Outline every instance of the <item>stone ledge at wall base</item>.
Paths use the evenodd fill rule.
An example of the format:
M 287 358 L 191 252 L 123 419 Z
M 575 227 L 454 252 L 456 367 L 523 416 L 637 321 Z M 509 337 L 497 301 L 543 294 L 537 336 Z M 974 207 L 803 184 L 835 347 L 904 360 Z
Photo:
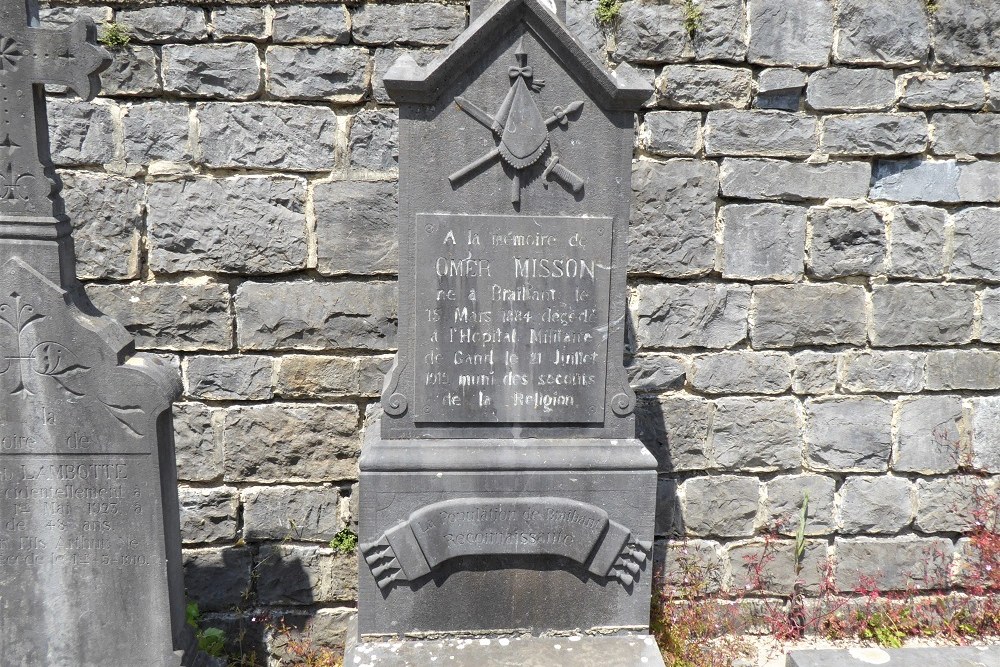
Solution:
M 555 667 L 559 666 L 586 667 L 664 667 L 664 662 L 655 641 L 650 636 L 598 636 L 576 635 L 553 637 L 467 638 L 432 641 L 392 641 L 356 643 L 356 620 L 349 629 L 344 663 L 345 667 L 426 667 L 430 665 L 447 665 L 451 667 Z
M 523 440 L 481 439 L 383 440 L 379 422 L 368 426 L 360 463 L 360 547 L 359 622 L 361 637 L 367 640 L 424 634 L 537 634 L 556 632 L 647 633 L 652 572 L 651 553 L 655 517 L 656 460 L 637 439 L 545 439 Z
M 875 647 L 863 647 L 841 650 L 794 651 L 787 654 L 786 667 L 867 667 L 871 665 L 887 665 L 891 667 L 995 667 L 1000 664 L 1000 645 L 980 647 L 929 647 L 894 649 L 883 649 Z

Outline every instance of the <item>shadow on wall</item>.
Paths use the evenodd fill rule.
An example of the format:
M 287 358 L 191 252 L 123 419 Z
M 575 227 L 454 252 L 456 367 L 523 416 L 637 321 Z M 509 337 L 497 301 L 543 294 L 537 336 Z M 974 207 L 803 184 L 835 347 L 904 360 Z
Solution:
M 187 600 L 198 604 L 201 629 L 217 628 L 223 631 L 225 638 L 225 652 L 231 663 L 246 667 L 268 664 L 269 653 L 281 649 L 281 636 L 303 630 L 308 620 L 315 615 L 313 591 L 316 584 L 306 566 L 298 555 L 277 545 L 265 545 L 258 548 L 238 547 L 221 551 L 193 549 L 185 552 L 184 574 Z M 293 607 L 286 612 L 275 612 L 275 605 L 287 605 Z

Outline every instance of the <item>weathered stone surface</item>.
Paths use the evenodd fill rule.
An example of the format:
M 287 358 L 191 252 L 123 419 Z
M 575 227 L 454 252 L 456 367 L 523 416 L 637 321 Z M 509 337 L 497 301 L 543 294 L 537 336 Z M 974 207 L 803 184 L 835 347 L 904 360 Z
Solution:
M 351 182 L 340 181 L 317 183 L 313 188 L 313 202 L 316 220 L 317 254 L 317 270 L 324 275 L 352 274 L 364 275 L 396 272 L 398 265 L 397 227 L 398 219 L 397 186 L 396 182 Z M 358 244 L 357 239 L 365 239 L 364 243 Z
M 925 206 L 896 206 L 891 209 L 889 217 L 889 233 L 891 238 L 888 274 L 895 277 L 926 278 L 941 276 L 945 269 L 945 226 L 949 215 L 943 210 Z
M 902 351 L 884 351 L 858 352 L 848 351 L 843 356 L 843 387 L 846 392 L 853 393 L 916 393 L 922 390 L 926 355 L 920 352 Z
M 367 283 L 349 282 L 327 283 L 261 283 L 245 282 L 239 287 L 236 298 L 236 310 L 240 348 L 247 350 L 292 349 L 305 350 L 346 349 L 386 350 L 392 349 L 395 332 L 396 285 L 390 283 Z
M 800 99 L 807 83 L 807 74 L 799 70 L 788 68 L 770 68 L 761 71 L 758 77 L 757 95 L 754 100 L 754 107 L 790 111 L 799 111 Z
M 819 278 L 833 278 L 854 275 L 874 275 L 883 271 L 887 242 L 884 223 L 872 208 L 818 207 L 809 210 L 811 232 L 809 258 L 809 273 Z
M 212 482 L 222 478 L 223 470 L 223 453 L 221 433 L 222 410 L 207 407 L 199 403 L 175 403 L 173 407 L 173 421 L 178 477 L 181 481 L 194 482 Z
M 840 489 L 841 500 L 840 509 L 840 531 L 846 534 L 871 533 L 876 534 L 895 534 L 907 527 L 913 519 L 914 510 L 910 482 L 903 477 L 848 477 Z
M 736 204 L 722 207 L 720 211 L 724 240 L 721 258 L 722 277 L 753 280 L 794 280 L 802 276 L 806 229 L 806 208 L 773 204 Z
M 982 72 L 920 72 L 901 75 L 896 83 L 902 90 L 900 106 L 917 109 L 938 109 L 942 108 L 961 109 L 980 109 L 985 102 L 984 78 Z
M 359 112 L 352 120 L 349 139 L 350 160 L 352 168 L 376 171 L 396 170 L 398 160 L 398 111 L 393 109 L 379 110 L 366 109 Z
M 762 542 L 741 543 L 730 546 L 728 551 L 732 580 L 731 592 L 735 595 L 745 595 L 749 591 L 777 595 L 788 595 L 796 588 L 807 593 L 817 594 L 820 588 L 822 567 L 827 558 L 827 546 L 825 541 L 807 539 L 802 555 L 797 559 L 793 540 L 780 540 L 766 544 Z M 801 570 L 796 572 L 797 563 Z
M 275 389 L 280 396 L 287 398 L 324 398 L 356 395 L 360 392 L 358 360 L 354 358 L 311 355 L 288 355 L 281 358 L 278 364 L 275 380 Z
M 756 0 L 749 5 L 750 39 L 748 61 L 755 64 L 823 67 L 829 62 L 834 30 L 832 3 L 828 0 L 802 0 L 792 3 L 781 0 Z
M 732 351 L 694 357 L 690 379 L 691 385 L 695 390 L 708 394 L 781 394 L 791 387 L 791 359 L 786 353 L 772 352 Z
M 990 156 L 1000 154 L 1000 114 L 979 113 L 975 114 L 949 113 L 939 113 L 931 115 L 931 122 L 934 128 L 933 152 L 938 155 L 979 155 Z
M 834 515 L 836 482 L 830 477 L 812 474 L 803 474 L 777 477 L 765 484 L 766 504 L 766 526 L 776 528 L 781 534 L 793 535 L 798 531 L 803 505 L 807 495 L 808 499 L 804 535 L 823 535 L 832 532 L 835 527 Z
M 703 567 L 706 575 L 705 586 L 706 592 L 715 592 L 720 590 L 723 584 L 723 576 L 725 572 L 725 566 L 722 560 L 721 547 L 717 542 L 697 539 L 686 539 L 682 541 L 659 541 L 654 545 L 653 567 L 661 567 L 664 586 L 677 590 L 682 590 L 690 586 L 690 571 L 692 565 Z
M 314 487 L 288 486 L 254 487 L 242 491 L 244 535 L 248 540 L 268 539 L 302 541 L 330 541 L 344 526 L 338 511 L 340 497 L 338 489 L 330 486 Z
M 871 166 L 864 162 L 831 162 L 823 164 L 794 163 L 777 160 L 759 159 L 725 158 L 722 163 L 720 174 L 723 196 L 740 198 L 795 201 L 811 199 L 850 198 L 864 197 L 867 192 L 871 174 Z
M 1000 72 L 993 72 L 989 74 L 987 81 L 989 90 L 987 104 L 987 108 L 993 111 L 1000 111 Z
M 233 330 L 230 315 L 230 297 L 228 287 L 205 279 L 199 279 L 180 283 L 135 283 L 120 285 L 105 285 L 91 284 L 86 286 L 87 294 L 97 308 L 123 325 L 136 340 L 136 348 L 185 351 L 206 350 L 229 350 L 232 345 Z
M 987 288 L 981 291 L 981 303 L 982 307 L 979 339 L 987 343 L 996 343 L 1000 342 L 1000 288 Z
M 949 273 L 955 278 L 974 278 L 991 281 L 1000 281 L 1000 250 L 995 242 L 996 225 L 1000 222 L 1000 213 L 997 209 L 981 207 L 963 209 L 952 216 L 954 227 L 953 257 Z
M 237 525 L 236 517 L 238 501 L 236 490 L 230 487 L 217 487 L 208 489 L 181 487 L 179 491 L 181 535 L 184 542 L 190 544 L 199 544 L 235 540 Z
M 414 59 L 418 65 L 423 66 L 430 62 L 437 54 L 438 50 L 398 47 L 381 47 L 375 49 L 374 53 L 371 79 L 372 95 L 375 101 L 381 106 L 394 106 L 395 102 L 389 95 L 384 86 L 384 75 L 394 62 L 405 53 Z M 584 2 L 589 2 L 589 0 L 580 0 Z
M 631 272 L 673 277 L 702 275 L 711 271 L 715 263 L 715 207 L 719 187 L 718 166 L 713 162 L 697 160 L 672 160 L 665 163 L 639 161 L 634 164 L 632 178 L 632 211 L 629 232 L 629 268 Z
M 838 355 L 831 353 L 806 351 L 794 355 L 794 363 L 792 391 L 797 394 L 826 394 L 835 392 L 838 381 Z
M 801 114 L 767 110 L 722 110 L 708 112 L 705 133 L 705 147 L 707 155 L 762 156 L 787 157 L 808 157 L 817 147 L 817 123 L 815 118 Z
M 928 141 L 928 124 L 925 116 L 920 113 L 895 113 L 893 114 L 856 114 L 825 117 L 823 125 L 822 151 L 829 154 L 862 157 L 874 155 L 889 156 L 921 153 L 926 149 Z
M 319 171 L 332 169 L 335 165 L 335 151 L 338 145 L 336 116 L 331 109 L 319 107 L 282 104 L 246 103 L 239 104 L 215 102 L 200 104 L 197 111 L 201 126 L 200 137 L 203 164 L 215 168 L 243 167 L 300 171 Z
M 930 45 L 930 38 L 926 7 L 923 0 L 888 0 L 881 2 L 870 2 L 866 0 L 841 0 L 837 6 L 835 56 L 835 61 L 841 63 L 861 64 L 916 65 L 922 63 L 927 57 Z
M 123 95 L 146 96 L 156 95 L 162 91 L 159 70 L 160 57 L 152 46 L 130 45 L 110 51 L 112 58 L 112 65 L 100 75 L 102 91 L 102 95 Z
M 897 440 L 892 468 L 897 471 L 933 474 L 953 472 L 965 458 L 968 440 L 964 433 L 963 408 L 961 398 L 956 396 L 923 396 L 898 404 L 898 419 Z
M 811 284 L 785 286 L 767 285 L 755 286 L 753 291 L 755 318 L 751 325 L 751 341 L 755 348 L 845 344 L 862 345 L 866 340 L 865 294 L 863 287 L 838 284 L 821 285 Z
M 344 4 L 311 4 L 309 5 L 286 5 L 274 7 L 274 15 L 272 22 L 273 40 L 277 43 L 285 43 L 294 42 L 347 44 L 350 40 L 350 16 Z
M 959 532 L 969 532 L 976 526 L 976 510 L 989 509 L 983 507 L 991 491 L 991 481 L 971 476 L 952 476 L 952 477 L 932 479 L 920 479 L 915 482 L 916 498 L 916 516 L 914 527 L 924 533 Z
M 233 482 L 291 483 L 334 481 L 356 479 L 358 455 L 360 451 L 358 407 L 354 405 L 267 404 L 256 406 L 238 406 L 225 411 L 223 438 L 225 457 L 225 480 Z M 302 424 L 309 424 L 309 429 L 303 429 Z
M 615 48 L 611 56 L 618 62 L 624 61 L 657 64 L 671 62 L 679 62 L 692 59 L 694 52 L 691 39 L 684 27 L 683 8 L 680 4 L 656 4 L 633 0 L 629 0 L 621 5 L 616 33 Z
M 767 399 L 755 397 L 730 397 L 717 400 L 712 432 L 712 456 L 721 468 L 734 472 L 767 472 L 781 470 L 793 470 L 800 467 L 802 462 L 799 405 L 798 401 L 790 397 Z
M 687 285 L 660 284 L 641 286 L 635 310 L 638 345 L 643 349 L 666 347 L 693 347 L 726 348 L 745 340 L 747 332 L 747 316 L 751 292 L 746 286 L 701 284 Z
M 313 647 L 317 655 L 325 655 L 324 650 L 336 655 L 343 650 L 349 629 L 357 615 L 357 610 L 345 607 L 340 608 L 289 610 L 282 614 L 282 632 L 270 636 L 268 645 L 270 656 L 281 663 L 295 663 L 301 655 L 303 646 Z
M 664 156 L 692 156 L 701 150 L 702 143 L 701 134 L 701 114 L 697 112 L 671 111 L 654 111 L 646 114 L 638 133 L 638 142 L 640 147 L 649 152 Z
M 129 28 L 130 35 L 138 41 L 156 43 L 178 40 L 190 41 L 201 40 L 207 38 L 207 25 L 205 12 L 201 7 L 165 5 L 134 9 L 122 9 L 117 12 L 116 20 Z
M 162 73 L 164 90 L 185 97 L 206 97 L 226 99 L 244 100 L 255 96 L 260 88 L 261 75 L 257 46 L 245 43 L 228 43 L 224 44 L 170 44 L 162 47 Z
M 700 477 L 689 479 L 682 485 L 684 494 L 683 515 L 687 534 L 697 536 L 739 537 L 752 535 L 758 507 L 759 485 L 757 478 L 727 475 Z
M 873 583 L 880 591 L 916 589 L 920 590 L 942 588 L 946 585 L 948 568 L 954 549 L 950 540 L 941 538 L 924 538 L 907 536 L 887 539 L 861 538 L 837 538 L 835 542 L 836 555 L 835 576 L 838 589 L 844 592 L 854 592 L 861 584 L 863 578 L 874 577 Z
M 714 415 L 714 404 L 704 399 L 680 394 L 640 400 L 637 407 L 637 435 L 656 457 L 661 472 L 691 471 L 704 470 L 711 467 L 708 456 L 709 435 Z
M 53 161 L 57 166 L 74 166 L 97 165 L 109 163 L 116 157 L 113 136 L 114 124 L 113 120 L 114 106 L 104 101 L 83 102 L 66 98 L 52 98 L 47 101 L 47 107 L 51 153 Z
M 872 344 L 878 346 L 941 345 L 967 342 L 972 339 L 975 295 L 975 287 L 970 285 L 937 285 L 918 283 L 875 285 L 872 290 L 873 315 Z
M 72 223 L 76 262 L 76 275 L 82 279 L 121 279 L 136 278 L 139 268 L 139 237 L 143 228 L 142 211 L 143 186 L 136 181 L 115 176 L 77 171 L 69 171 L 60 174 L 64 188 L 62 192 L 66 210 Z
M 193 147 L 189 141 L 190 109 L 185 103 L 155 101 L 125 107 L 123 121 L 125 159 L 131 163 L 146 165 L 159 160 L 178 162 L 187 162 L 192 159 Z
M 282 604 L 305 605 L 319 603 L 354 601 L 357 595 L 357 556 L 339 554 L 327 548 L 286 545 L 266 545 L 261 547 L 259 554 L 260 561 L 255 570 L 258 575 L 257 590 L 260 601 L 267 604 Z
M 227 356 L 199 355 L 189 357 L 186 361 L 184 367 L 185 393 L 189 396 L 196 399 L 217 401 L 230 400 L 267 400 L 273 398 L 272 382 L 273 358 L 253 355 Z
M 397 44 L 430 45 L 447 44 L 461 33 L 465 26 L 465 6 L 456 4 L 417 3 L 397 4 L 382 4 L 366 3 L 352 8 L 351 13 L 351 25 L 353 41 L 358 44 L 375 45 Z
M 257 40 L 265 39 L 266 29 L 266 21 L 263 7 L 221 6 L 212 10 L 212 33 L 215 38 L 245 38 Z M 312 9 L 313 6 L 302 6 L 297 8 L 296 14 L 299 15 Z M 287 8 L 281 7 L 276 10 L 276 17 L 279 12 L 287 13 Z M 346 10 L 341 7 L 341 11 L 346 15 Z M 324 22 L 323 27 L 329 24 Z
M 595 7 L 593 0 L 566 0 L 566 25 L 570 32 L 584 45 L 588 52 L 600 61 L 604 60 L 606 56 L 606 37 L 604 28 L 596 22 Z
M 938 64 L 968 66 L 982 65 L 995 67 L 1000 65 L 1000 15 L 996 10 L 996 6 L 989 0 L 949 0 L 940 3 L 933 15 L 934 48 L 935 60 Z
M 155 183 L 148 188 L 148 222 L 150 245 L 150 267 L 157 272 L 207 271 L 256 275 L 291 271 L 305 267 L 307 252 L 305 206 L 305 181 L 301 179 L 239 176 L 220 179 L 203 178 Z
M 56 6 L 41 6 L 39 10 L 39 18 L 43 27 L 64 28 L 73 24 L 78 17 L 88 17 L 98 24 L 112 20 L 112 9 L 106 6 L 86 7 Z
M 991 350 L 960 349 L 928 352 L 926 386 L 927 390 L 957 390 L 961 389 L 982 390 L 1000 389 L 1000 353 Z
M 301 46 L 272 46 L 267 49 L 267 89 L 272 96 L 283 99 L 328 100 L 338 103 L 353 104 L 360 102 L 366 96 L 370 75 L 369 50 L 359 47 Z
M 248 548 L 239 547 L 220 549 L 190 549 L 184 551 L 184 580 L 186 592 L 191 601 L 197 602 L 200 612 L 209 612 L 239 605 L 252 592 L 251 575 L 253 568 L 253 556 Z
M 887 470 L 892 447 L 891 436 L 892 405 L 888 402 L 874 397 L 813 399 L 806 402 L 805 437 L 807 462 L 812 469 L 819 471 L 846 472 L 883 472 Z
M 631 358 L 626 368 L 630 385 L 635 391 L 655 393 L 683 388 L 687 377 L 687 364 L 683 359 L 669 355 L 657 354 L 640 354 Z
M 895 102 L 896 96 L 895 77 L 892 70 L 880 69 L 852 69 L 835 67 L 818 71 L 811 75 L 807 92 L 807 101 L 810 107 L 819 111 L 877 111 L 887 109 Z
M 956 203 L 961 202 L 1000 202 L 1000 163 L 983 161 L 967 163 L 959 163 L 953 160 L 943 161 L 922 160 L 918 158 L 899 161 L 876 161 L 873 184 L 870 198 L 904 202 Z
M 1000 435 L 996 426 L 1000 421 L 1000 398 L 992 397 L 978 397 L 972 399 L 972 436 L 971 443 L 972 467 L 977 470 L 994 474 L 1000 473 Z M 1000 362 L 993 358 L 993 377 L 998 376 L 997 369 L 1000 366 Z M 998 383 L 994 381 L 994 388 Z
M 750 103 L 753 80 L 751 69 L 713 65 L 669 65 L 664 67 L 655 81 L 656 103 L 661 107 L 683 109 L 746 108 Z
M 744 3 L 740 0 L 705 0 L 697 6 L 701 11 L 699 24 L 694 33 L 693 42 L 696 58 L 700 60 L 718 60 L 741 61 L 745 58 L 748 47 L 748 24 Z

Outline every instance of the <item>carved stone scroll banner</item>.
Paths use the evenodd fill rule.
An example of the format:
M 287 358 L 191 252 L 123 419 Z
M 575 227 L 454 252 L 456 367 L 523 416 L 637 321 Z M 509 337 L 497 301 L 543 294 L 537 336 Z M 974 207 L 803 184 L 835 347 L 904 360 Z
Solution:
M 584 502 L 559 497 L 516 497 L 512 498 L 463 498 L 435 503 L 410 514 L 409 518 L 388 530 L 375 543 L 361 545 L 363 554 L 380 588 L 384 590 L 394 582 L 414 581 L 428 574 L 442 563 L 453 558 L 482 555 L 558 555 L 584 565 L 587 571 L 598 577 L 610 577 L 627 586 L 633 583 L 650 552 L 651 544 L 636 542 L 629 529 L 611 520 L 604 510 Z

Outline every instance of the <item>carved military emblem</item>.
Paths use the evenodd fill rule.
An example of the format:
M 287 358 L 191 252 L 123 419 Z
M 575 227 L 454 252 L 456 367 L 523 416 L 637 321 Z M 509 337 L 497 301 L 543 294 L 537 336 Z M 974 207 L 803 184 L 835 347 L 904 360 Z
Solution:
M 520 193 L 523 186 L 523 171 L 538 162 L 545 154 L 549 153 L 542 176 L 544 180 L 556 180 L 575 194 L 584 188 L 584 180 L 560 163 L 559 155 L 550 150 L 549 131 L 559 125 L 568 125 L 571 115 L 577 114 L 584 106 L 583 101 L 575 101 L 563 107 L 555 106 L 550 116 L 545 118 L 532 97 L 532 92 L 539 92 L 544 85 L 544 80 L 534 77 L 522 39 L 515 53 L 516 64 L 509 68 L 511 86 L 496 115 L 492 115 L 463 97 L 457 96 L 455 100 L 460 109 L 492 132 L 499 143 L 496 148 L 447 177 L 456 188 L 473 173 L 499 158 L 516 171 L 512 180 L 511 201 L 516 207 L 520 202 Z

